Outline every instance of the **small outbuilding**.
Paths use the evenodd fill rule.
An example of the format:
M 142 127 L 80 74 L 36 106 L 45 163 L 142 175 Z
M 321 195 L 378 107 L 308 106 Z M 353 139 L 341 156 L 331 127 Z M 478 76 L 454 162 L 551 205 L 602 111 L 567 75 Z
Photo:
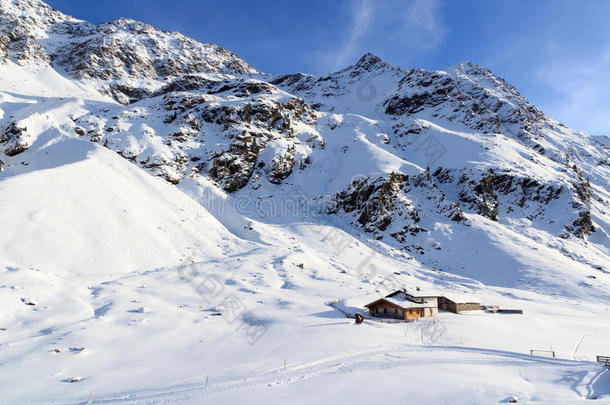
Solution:
M 466 311 L 479 310 L 481 309 L 481 304 L 477 298 L 469 295 L 458 292 L 429 292 L 431 291 L 423 292 L 419 290 L 415 291 L 410 291 L 404 290 L 403 292 L 408 299 L 417 302 L 424 302 L 434 300 L 436 301 L 438 309 L 455 313 L 458 313 Z M 402 290 L 399 290 L 391 294 L 398 294 Z
M 410 320 L 411 319 L 437 316 L 439 309 L 455 313 L 481 309 L 481 305 L 476 298 L 458 293 L 449 293 L 451 294 L 414 291 L 398 290 L 382 298 L 365 305 L 368 309 L 371 316 L 378 317 Z
M 477 302 L 476 298 L 471 298 L 464 296 L 462 297 L 458 296 L 456 297 L 452 296 L 448 297 L 444 296 L 439 298 L 439 304 L 438 309 L 444 310 L 455 313 L 458 313 L 466 311 L 481 310 L 481 303 Z

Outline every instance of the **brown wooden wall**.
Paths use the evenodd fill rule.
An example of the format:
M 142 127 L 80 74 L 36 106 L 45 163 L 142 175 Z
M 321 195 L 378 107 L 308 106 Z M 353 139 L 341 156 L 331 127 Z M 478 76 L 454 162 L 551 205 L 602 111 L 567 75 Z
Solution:
M 377 303 L 370 307 L 369 306 L 369 311 L 371 316 L 380 317 L 400 319 L 405 319 L 402 309 L 383 301 Z
M 430 317 L 436 315 L 436 311 L 435 308 L 409 308 L 404 310 L 386 302 L 382 301 L 369 307 L 369 312 L 371 316 L 380 317 L 400 319 L 411 319 L 425 317 Z M 384 314 L 384 308 L 386 311 Z

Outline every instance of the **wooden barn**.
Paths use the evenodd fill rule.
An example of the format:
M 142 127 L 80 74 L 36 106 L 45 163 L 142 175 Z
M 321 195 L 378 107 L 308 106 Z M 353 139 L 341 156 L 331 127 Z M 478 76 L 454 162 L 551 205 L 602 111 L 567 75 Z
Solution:
M 459 296 L 455 297 L 453 296 L 447 297 L 443 296 L 438 299 L 439 304 L 437 308 L 444 310 L 455 313 L 459 313 L 465 311 L 481 310 L 481 303 L 474 298 L 470 298 L 465 296 L 461 297 Z
M 370 315 L 375 317 L 384 318 L 402 319 L 406 320 L 418 318 L 432 317 L 436 315 L 438 311 L 436 302 L 419 303 L 411 301 L 403 295 L 394 293 L 387 297 L 381 298 L 364 306 L 369 310 Z
M 431 300 L 435 300 L 437 304 L 437 309 L 457 313 L 466 311 L 479 310 L 481 309 L 481 304 L 477 298 L 457 292 L 437 292 L 439 293 L 416 291 L 404 291 L 405 296 L 410 300 L 417 302 L 425 302 Z M 391 294 L 396 294 L 400 293 L 400 290 L 393 293 Z

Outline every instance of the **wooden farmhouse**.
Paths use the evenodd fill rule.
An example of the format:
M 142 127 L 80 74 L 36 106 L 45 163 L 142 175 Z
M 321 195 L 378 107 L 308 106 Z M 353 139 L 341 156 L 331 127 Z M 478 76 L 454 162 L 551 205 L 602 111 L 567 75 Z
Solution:
M 420 302 L 415 302 L 408 299 L 402 291 L 398 291 L 364 306 L 368 308 L 371 316 L 383 318 L 390 318 L 407 320 L 417 318 L 432 317 L 436 315 L 438 311 L 436 300 L 427 300 Z
M 444 294 L 423 293 L 419 291 L 398 290 L 382 298 L 365 305 L 372 317 L 402 319 L 406 320 L 418 318 L 432 317 L 437 315 L 439 309 L 455 313 L 459 313 L 464 311 L 481 310 L 481 303 L 475 298 L 459 294 Z

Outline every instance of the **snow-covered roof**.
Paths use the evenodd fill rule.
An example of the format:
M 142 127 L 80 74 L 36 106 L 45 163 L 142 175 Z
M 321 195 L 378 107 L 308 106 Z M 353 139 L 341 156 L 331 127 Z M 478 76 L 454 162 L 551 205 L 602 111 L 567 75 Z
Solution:
M 466 293 L 456 292 L 449 292 L 442 295 L 443 296 L 448 299 L 456 303 L 480 303 L 481 301 L 480 299 L 472 295 Z
M 396 306 L 402 309 L 417 308 L 425 308 L 436 307 L 436 305 L 431 303 L 424 303 L 422 304 L 414 302 L 404 298 L 396 297 L 385 297 L 374 301 L 364 306 L 368 307 L 380 301 L 384 301 Z
M 385 300 L 404 309 L 409 308 L 417 308 L 433 307 L 437 306 L 433 303 L 418 303 L 405 299 L 394 297 L 390 297 L 388 298 L 384 298 L 384 301 Z
M 404 293 L 412 297 L 417 298 L 425 299 L 426 298 L 435 298 L 444 297 L 456 303 L 471 303 L 475 302 L 478 303 L 481 301 L 477 297 L 469 294 L 457 291 L 428 290 L 405 290 Z
M 439 292 L 425 291 L 418 291 L 406 290 L 408 291 L 403 291 L 408 295 L 417 298 L 435 298 L 443 296 L 443 294 Z

